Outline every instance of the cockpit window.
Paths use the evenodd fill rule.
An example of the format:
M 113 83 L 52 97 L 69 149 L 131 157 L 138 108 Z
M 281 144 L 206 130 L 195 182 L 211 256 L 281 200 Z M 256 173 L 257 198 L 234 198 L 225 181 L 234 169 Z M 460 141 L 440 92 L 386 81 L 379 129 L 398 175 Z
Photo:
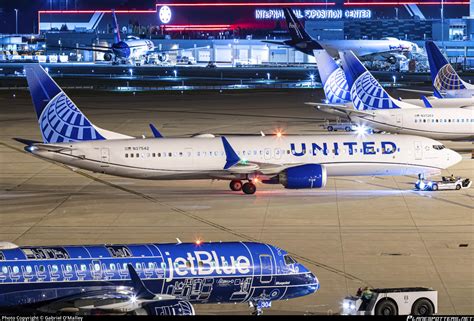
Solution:
M 288 255 L 284 255 L 284 261 L 286 265 L 294 264 L 297 263 L 292 257 Z
M 433 145 L 433 149 L 438 150 L 446 149 L 445 148 L 445 146 L 443 145 Z

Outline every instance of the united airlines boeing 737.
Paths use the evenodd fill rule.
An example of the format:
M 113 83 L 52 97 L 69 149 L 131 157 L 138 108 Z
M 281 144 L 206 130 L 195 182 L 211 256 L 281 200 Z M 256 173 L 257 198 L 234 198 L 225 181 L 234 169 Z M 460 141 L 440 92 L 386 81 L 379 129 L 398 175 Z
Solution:
M 319 280 L 305 267 L 296 261 L 283 250 L 268 244 L 244 242 L 213 243 L 143 244 L 127 245 L 53 246 L 19 247 L 10 243 L 0 243 L 0 309 L 10 308 L 20 313 L 37 311 L 46 313 L 71 312 L 79 314 L 104 313 L 126 313 L 148 315 L 194 315 L 193 304 L 214 303 L 249 303 L 258 314 L 263 307 L 269 307 L 272 301 L 290 299 L 311 294 L 319 289 Z
M 325 103 L 332 104 L 344 104 L 351 103 L 350 89 L 345 75 L 343 70 L 329 54 L 323 49 L 314 50 L 313 56 L 315 57 L 320 77 L 325 95 Z M 422 99 L 398 99 L 401 101 L 406 102 L 421 107 L 431 108 L 446 107 L 454 108 L 465 107 L 470 107 L 474 106 L 474 98 L 462 98 L 440 99 L 432 96 L 430 97 L 423 96 Z
M 461 108 L 425 108 L 392 98 L 363 65 L 352 52 L 343 52 L 341 56 L 346 82 L 342 81 L 337 82 L 335 77 L 328 77 L 328 83 L 325 88 L 328 99 L 334 101 L 340 101 L 343 105 L 335 103 L 326 105 L 314 103 L 320 110 L 345 114 L 355 123 L 391 132 L 398 133 L 420 135 L 437 139 L 462 140 L 472 140 L 474 136 L 474 111 L 473 106 Z M 352 104 L 345 104 L 347 97 L 347 88 L 350 88 L 350 93 Z M 337 76 L 341 73 L 337 70 L 332 73 Z
M 439 98 L 472 98 L 474 95 L 474 85 L 468 83 L 462 80 L 454 69 L 433 41 L 426 41 L 425 47 L 428 57 L 432 82 L 435 96 Z
M 179 138 L 158 138 L 138 139 L 102 129 L 92 124 L 69 98 L 39 65 L 27 65 L 25 71 L 44 142 L 16 139 L 26 145 L 25 150 L 37 156 L 79 168 L 124 177 L 161 180 L 198 179 L 219 179 L 231 181 L 230 188 L 235 191 L 241 190 L 248 195 L 256 192 L 255 182 L 281 184 L 287 188 L 324 188 L 328 176 L 389 175 L 434 174 L 461 161 L 460 155 L 431 139 L 413 136 L 391 135 L 352 136 L 344 135 L 282 136 Z

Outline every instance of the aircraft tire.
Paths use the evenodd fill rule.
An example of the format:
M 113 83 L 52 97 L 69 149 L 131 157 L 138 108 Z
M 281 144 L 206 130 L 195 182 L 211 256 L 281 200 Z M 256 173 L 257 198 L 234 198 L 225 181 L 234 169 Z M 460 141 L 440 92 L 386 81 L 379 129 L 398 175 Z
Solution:
M 256 187 L 253 183 L 249 182 L 248 182 L 242 185 L 242 191 L 246 194 L 250 195 L 255 193 L 256 191 Z
M 241 181 L 239 180 L 232 180 L 229 185 L 231 190 L 234 191 L 238 191 L 242 190 L 242 185 L 243 185 Z

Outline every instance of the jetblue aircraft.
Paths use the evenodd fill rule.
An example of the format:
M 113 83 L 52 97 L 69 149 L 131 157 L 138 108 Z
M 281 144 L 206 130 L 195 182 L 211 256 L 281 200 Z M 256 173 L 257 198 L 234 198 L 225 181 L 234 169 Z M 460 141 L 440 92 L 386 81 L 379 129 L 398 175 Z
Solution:
M 462 80 L 433 41 L 426 41 L 425 47 L 428 57 L 432 82 L 434 90 L 434 95 L 439 98 L 472 98 L 474 95 L 474 86 Z
M 265 40 L 262 42 L 292 47 L 293 48 L 308 55 L 313 55 L 313 50 L 326 49 L 331 56 L 337 57 L 340 51 L 349 50 L 353 50 L 358 56 L 366 58 L 386 59 L 394 62 L 397 60 L 404 60 L 407 58 L 400 53 L 409 52 L 417 52 L 421 49 L 415 44 L 407 41 L 400 40 L 393 38 L 387 38 L 380 40 L 330 40 L 316 41 L 307 33 L 291 8 L 283 8 L 284 13 L 291 39 L 283 41 Z
M 218 303 L 248 303 L 255 308 L 255 313 L 260 313 L 262 308 L 271 306 L 271 301 L 291 299 L 311 294 L 319 289 L 319 282 L 315 275 L 280 248 L 267 244 L 248 242 L 235 242 L 197 243 L 69 246 L 37 246 L 19 247 L 11 243 L 0 243 L 0 309 L 11 308 L 19 312 L 36 311 L 46 313 L 71 312 L 80 314 L 103 313 L 126 313 L 146 315 L 194 315 L 193 304 Z
M 339 112 L 346 114 L 353 122 L 382 130 L 399 133 L 420 135 L 437 139 L 470 140 L 474 139 L 474 107 L 456 108 L 425 108 L 393 99 L 369 72 L 352 52 L 345 52 L 341 54 L 344 71 L 351 96 L 352 105 L 322 104 L 317 104 L 318 109 L 327 110 L 333 108 Z
M 44 142 L 16 139 L 26 145 L 25 150 L 37 156 L 74 167 L 107 174 L 132 178 L 164 180 L 214 179 L 229 180 L 231 189 L 235 191 L 241 190 L 248 195 L 256 192 L 255 182 L 280 184 L 289 189 L 325 187 L 327 176 L 390 175 L 434 174 L 461 161 L 461 156 L 434 140 L 420 137 L 397 135 L 350 136 L 346 135 L 227 137 L 157 138 L 139 139 L 105 130 L 94 125 L 90 121 L 44 70 L 39 64 L 25 65 L 26 75 Z

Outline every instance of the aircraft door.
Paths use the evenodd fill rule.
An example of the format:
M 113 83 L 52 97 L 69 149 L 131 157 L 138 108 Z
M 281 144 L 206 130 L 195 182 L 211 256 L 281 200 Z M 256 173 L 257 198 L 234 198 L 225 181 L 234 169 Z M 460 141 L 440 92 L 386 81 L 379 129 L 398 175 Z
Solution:
M 109 148 L 101 148 L 100 152 L 101 154 L 101 159 L 100 157 L 101 163 L 101 167 L 107 167 L 109 166 L 110 158 L 110 153 Z
M 270 160 L 272 155 L 271 149 L 269 148 L 265 148 L 264 151 L 264 156 L 265 160 Z
M 423 153 L 422 148 L 422 143 L 418 141 L 416 141 L 414 142 L 415 156 L 415 160 L 421 160 L 423 155 L 421 154 Z
M 272 257 L 269 255 L 260 255 L 260 261 L 261 275 L 260 279 L 261 283 L 268 283 L 272 281 L 273 275 L 274 274 L 273 269 L 273 264 Z
M 275 148 L 274 151 L 275 159 L 280 159 L 282 155 L 282 150 L 279 148 Z
M 403 119 L 402 117 L 404 116 L 400 115 L 396 115 L 396 124 L 398 127 L 402 127 L 403 125 Z

